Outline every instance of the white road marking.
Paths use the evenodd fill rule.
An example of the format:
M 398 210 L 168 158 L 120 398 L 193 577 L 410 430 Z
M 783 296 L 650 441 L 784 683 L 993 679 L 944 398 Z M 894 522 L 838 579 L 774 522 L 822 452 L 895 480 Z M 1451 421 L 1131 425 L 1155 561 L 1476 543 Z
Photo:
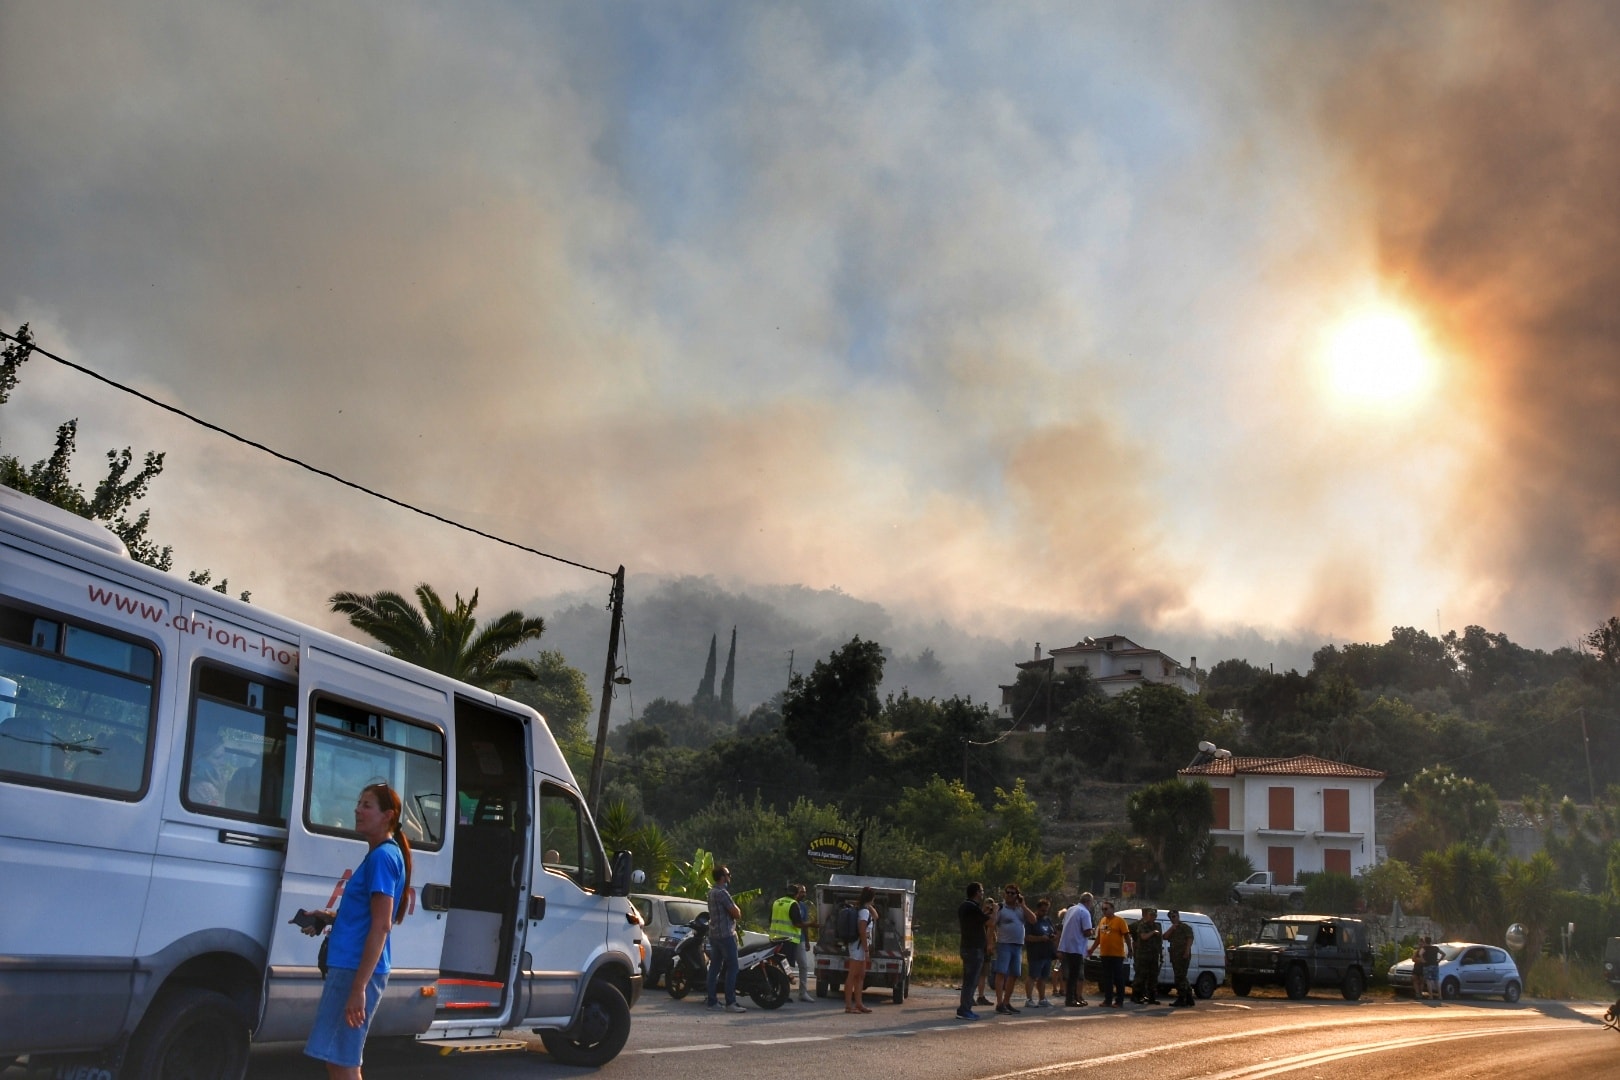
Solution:
M 651 1055 L 727 1049 L 731 1047 L 727 1044 L 699 1044 L 697 1045 L 687 1045 L 639 1049 L 633 1052 L 638 1054 Z

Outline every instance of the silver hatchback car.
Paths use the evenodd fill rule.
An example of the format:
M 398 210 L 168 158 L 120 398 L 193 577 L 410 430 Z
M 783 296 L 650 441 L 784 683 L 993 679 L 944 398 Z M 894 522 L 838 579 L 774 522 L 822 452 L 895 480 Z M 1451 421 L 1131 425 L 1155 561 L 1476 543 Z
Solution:
M 1522 991 L 1522 979 L 1513 958 L 1504 949 L 1476 943 L 1449 942 L 1438 945 L 1442 956 L 1438 972 L 1442 998 L 1452 1000 L 1465 996 L 1499 995 L 1510 1003 L 1519 1001 Z M 1389 983 L 1397 993 L 1413 992 L 1413 961 L 1407 958 L 1388 969 Z

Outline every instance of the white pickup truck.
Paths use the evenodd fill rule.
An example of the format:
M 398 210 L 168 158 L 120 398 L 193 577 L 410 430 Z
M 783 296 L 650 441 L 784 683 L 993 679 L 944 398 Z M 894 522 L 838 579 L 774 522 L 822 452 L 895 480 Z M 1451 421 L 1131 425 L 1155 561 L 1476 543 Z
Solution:
M 1300 885 L 1286 885 L 1274 883 L 1274 874 L 1269 871 L 1257 871 L 1242 881 L 1236 882 L 1232 885 L 1231 895 L 1234 902 L 1240 903 L 1260 897 L 1272 897 L 1283 901 L 1290 907 L 1297 910 L 1303 909 L 1305 887 Z

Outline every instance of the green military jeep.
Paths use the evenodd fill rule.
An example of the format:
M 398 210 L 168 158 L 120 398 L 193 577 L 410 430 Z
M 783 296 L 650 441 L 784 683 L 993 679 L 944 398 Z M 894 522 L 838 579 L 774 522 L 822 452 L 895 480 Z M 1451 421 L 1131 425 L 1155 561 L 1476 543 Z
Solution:
M 1358 919 L 1310 915 L 1286 915 L 1266 921 L 1256 941 L 1233 949 L 1226 969 L 1234 994 L 1245 997 L 1255 985 L 1282 985 L 1290 1000 L 1305 998 L 1312 987 L 1337 987 L 1346 1000 L 1358 1000 L 1368 985 L 1368 975 L 1373 969 L 1373 956 L 1365 925 Z

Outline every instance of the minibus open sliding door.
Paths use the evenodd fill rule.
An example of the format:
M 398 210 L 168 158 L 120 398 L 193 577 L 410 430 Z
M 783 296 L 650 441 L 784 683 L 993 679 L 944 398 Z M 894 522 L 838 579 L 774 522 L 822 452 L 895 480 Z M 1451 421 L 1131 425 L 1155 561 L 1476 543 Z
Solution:
M 425 1032 L 433 1018 L 454 838 L 448 786 L 455 766 L 451 696 L 425 672 L 420 680 L 401 676 L 391 664 L 386 669 L 306 644 L 301 654 L 299 724 L 286 857 L 272 925 L 264 1011 L 257 1038 L 263 1042 L 306 1038 L 324 985 L 315 961 L 321 942 L 288 922 L 300 910 L 336 909 L 348 878 L 368 852 L 367 844 L 353 833 L 353 807 L 363 787 L 382 779 L 402 795 L 404 830 L 412 848 L 412 870 L 403 919 L 390 932 L 391 970 L 385 995 L 370 1029 L 374 1036 Z

